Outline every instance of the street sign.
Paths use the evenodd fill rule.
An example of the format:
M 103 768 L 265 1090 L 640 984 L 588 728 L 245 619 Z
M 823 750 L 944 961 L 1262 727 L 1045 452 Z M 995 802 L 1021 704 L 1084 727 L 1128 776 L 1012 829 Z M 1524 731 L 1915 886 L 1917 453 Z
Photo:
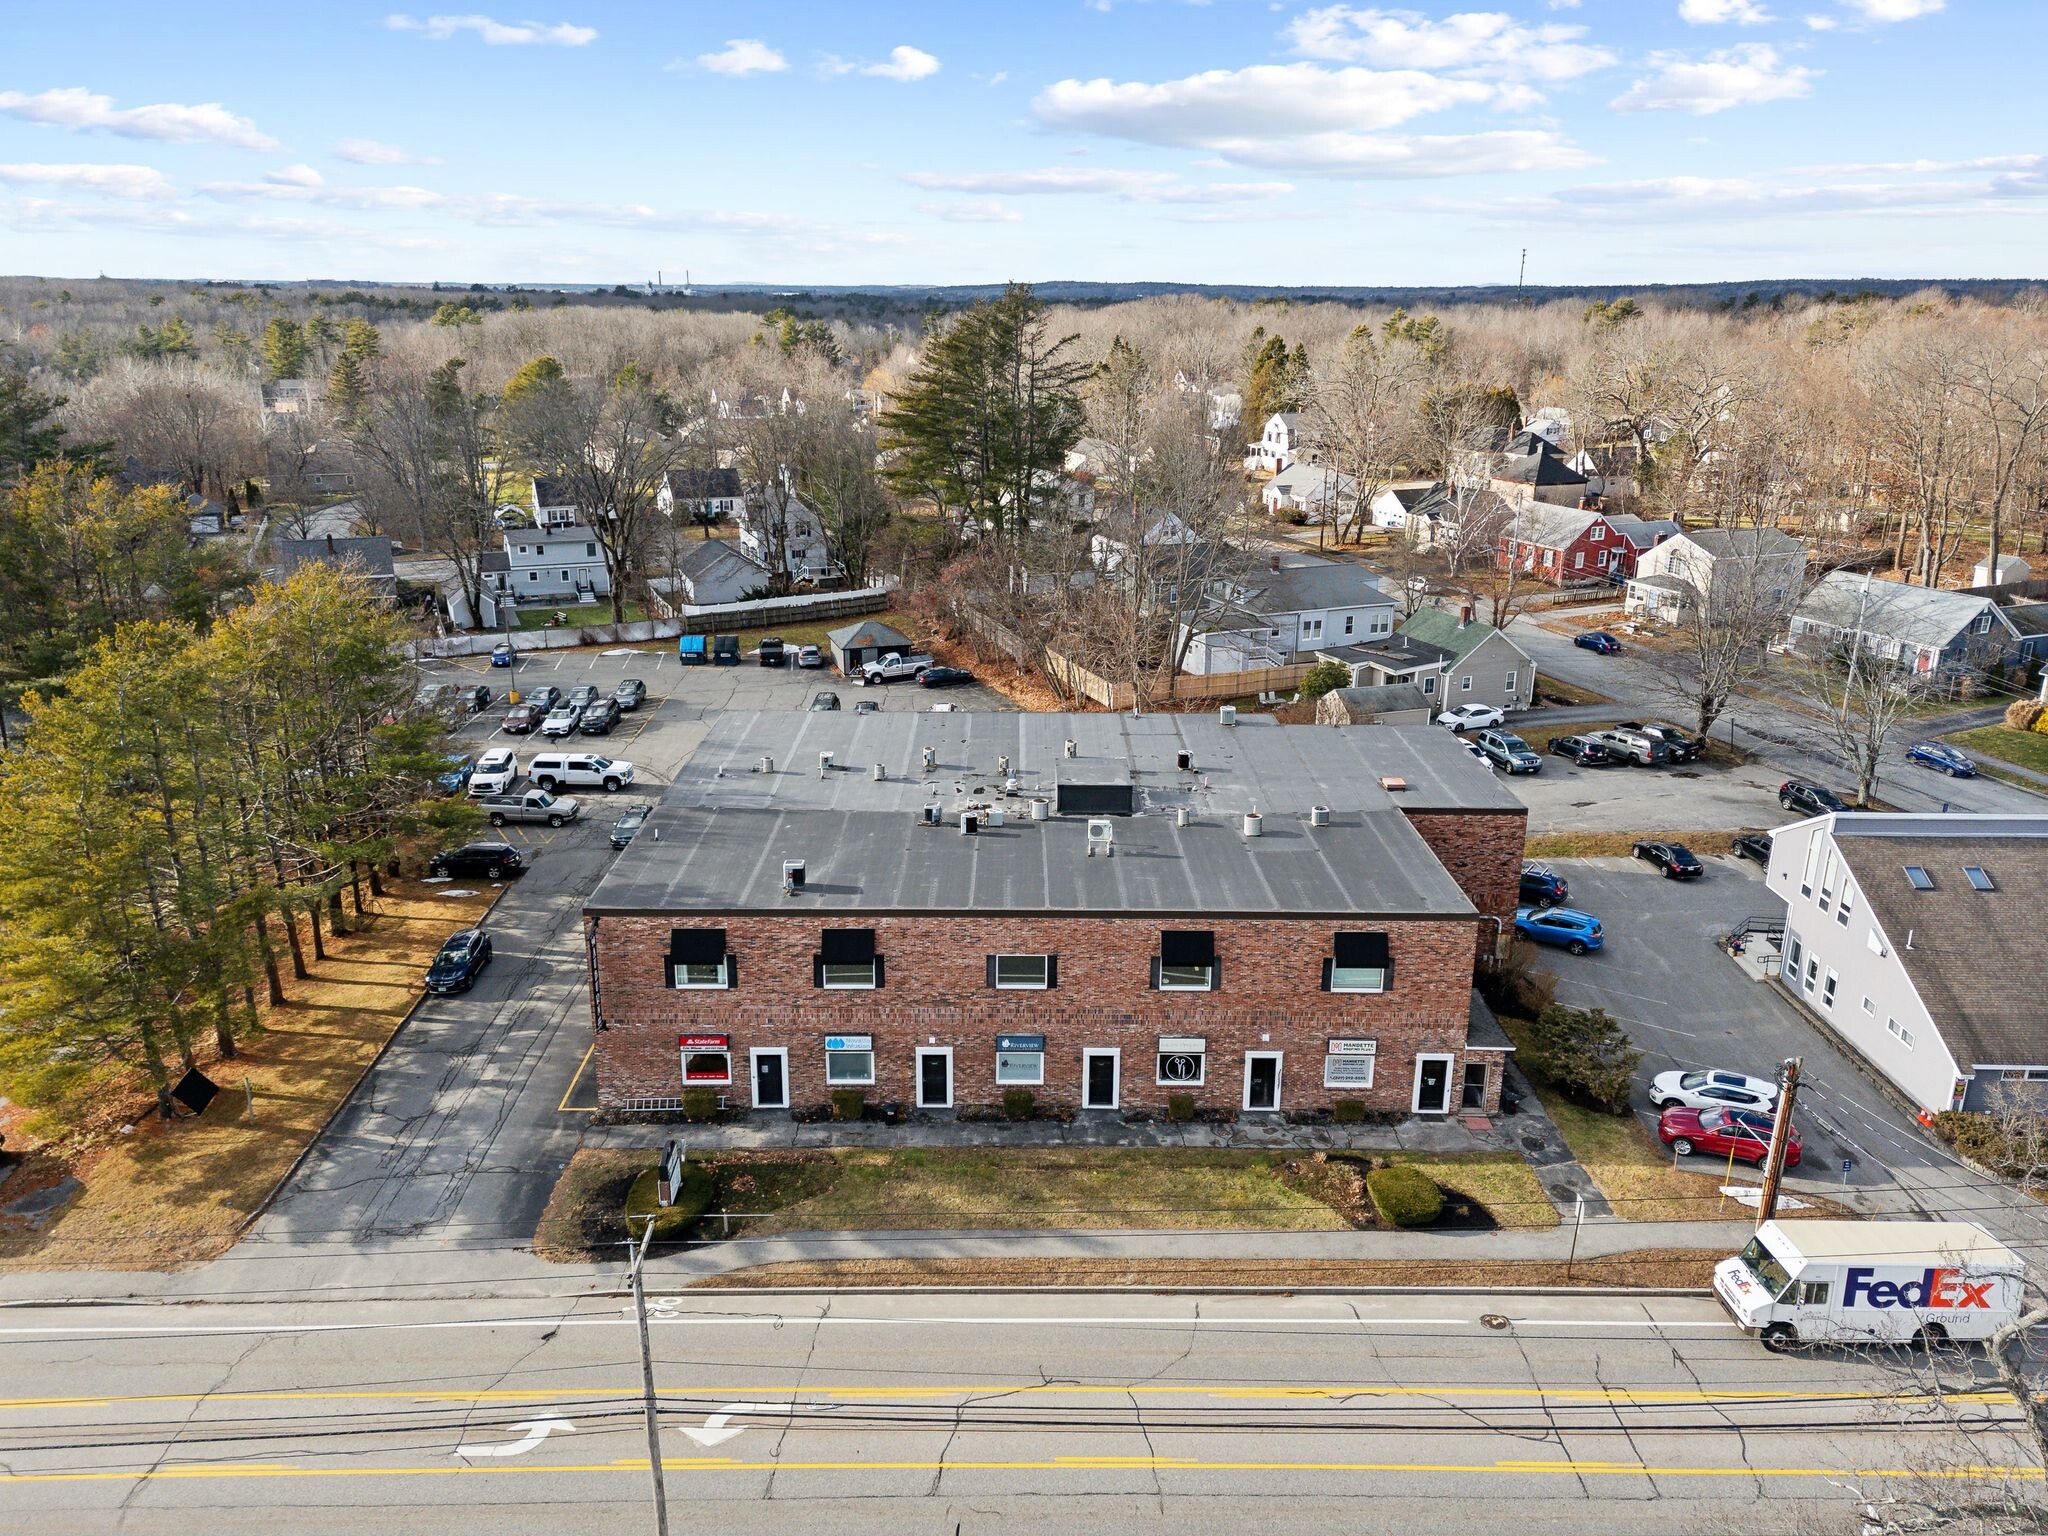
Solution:
M 1845 1157 L 1842 1161 L 1841 1166 L 1842 1183 L 1846 1186 L 1854 1164 L 1853 1159 Z
M 673 1138 L 667 1142 L 661 1166 L 657 1192 L 658 1204 L 665 1208 L 672 1206 L 679 1191 L 685 1158 L 685 1150 L 681 1139 Z

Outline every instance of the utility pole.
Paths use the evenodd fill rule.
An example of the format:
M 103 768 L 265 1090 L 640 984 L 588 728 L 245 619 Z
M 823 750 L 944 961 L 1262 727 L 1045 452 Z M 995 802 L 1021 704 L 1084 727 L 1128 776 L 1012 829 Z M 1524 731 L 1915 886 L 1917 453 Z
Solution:
M 644 1409 L 658 1536 L 670 1536 L 665 1494 L 665 1478 L 657 1412 L 657 1397 L 651 1352 L 644 1286 L 644 1262 L 657 1219 L 650 1214 L 643 1239 L 633 1255 L 630 1276 L 637 1321 L 643 1376 Z
M 1758 1226 L 1773 1219 L 1780 1191 L 1793 1120 L 1793 1111 L 1803 1058 L 1794 1057 L 1783 1061 L 1781 1073 L 1781 1092 L 1774 1114 L 1773 1131 L 1765 1166 L 1766 1172 L 1758 1209 Z
M 1520 254 L 1520 262 L 1518 268 L 1517 295 L 1517 307 L 1527 304 L 1524 290 L 1525 286 L 1527 249 L 1522 247 Z

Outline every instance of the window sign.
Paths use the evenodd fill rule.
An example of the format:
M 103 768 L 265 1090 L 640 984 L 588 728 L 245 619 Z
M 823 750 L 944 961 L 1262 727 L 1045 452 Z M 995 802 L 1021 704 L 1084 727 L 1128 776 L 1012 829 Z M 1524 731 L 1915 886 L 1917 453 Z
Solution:
M 1044 1053 L 1045 1037 L 1041 1034 L 1001 1034 L 996 1037 L 995 1079 L 998 1084 L 1010 1086 L 1026 1086 L 1043 1084 Z
M 829 1085 L 856 1086 L 872 1085 L 875 1080 L 872 1035 L 826 1036 L 826 1077 Z
M 1206 1038 L 1165 1036 L 1159 1038 L 1156 1068 L 1156 1081 L 1163 1085 L 1192 1087 L 1201 1085 L 1205 1082 Z
M 1330 1039 L 1325 1060 L 1324 1083 L 1325 1087 L 1369 1088 L 1373 1085 L 1377 1043 L 1375 1039 Z
M 731 1082 L 730 1048 L 729 1035 L 724 1034 L 680 1035 L 679 1044 L 682 1061 L 682 1074 L 685 1084 L 727 1084 Z

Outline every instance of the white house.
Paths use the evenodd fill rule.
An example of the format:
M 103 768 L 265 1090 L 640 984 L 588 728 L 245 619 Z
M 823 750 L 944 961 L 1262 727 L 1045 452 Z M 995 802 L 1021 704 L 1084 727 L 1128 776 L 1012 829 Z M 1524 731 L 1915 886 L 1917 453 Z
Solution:
M 832 559 L 820 516 L 793 494 L 775 500 L 782 501 L 781 563 L 790 581 L 811 583 L 831 581 L 844 576 L 844 568 Z M 776 513 L 765 496 L 751 496 L 745 499 L 739 521 L 739 544 L 746 558 L 767 571 L 776 564 L 773 533 Z
M 703 524 L 738 517 L 744 500 L 739 472 L 732 468 L 675 468 L 667 471 L 656 492 L 656 505 L 662 513 L 672 518 L 679 515 Z
M 1394 597 L 1380 590 L 1362 566 L 1301 553 L 1269 555 L 1265 567 L 1210 583 L 1210 602 L 1193 624 L 1183 670 L 1199 675 L 1289 665 L 1328 647 L 1381 639 L 1392 634 L 1400 608 Z
M 537 529 L 555 529 L 579 526 L 584 521 L 567 482 L 548 476 L 535 476 L 532 482 L 531 499 L 534 524 Z
M 1244 463 L 1247 470 L 1276 474 L 1298 458 L 1309 456 L 1305 412 L 1281 412 L 1268 418 L 1258 439 L 1248 447 Z
M 2042 1004 L 2039 965 L 2044 912 L 2048 912 L 2048 816 L 1868 813 L 1817 816 L 1776 831 L 1766 880 L 1787 905 L 1779 982 L 1792 997 L 1913 1102 L 1929 1112 L 1993 1107 L 2006 1083 L 2031 1095 L 2048 1087 L 2048 1012 Z
M 574 526 L 507 530 L 503 536 L 506 565 L 504 571 L 484 571 L 485 580 L 499 591 L 509 591 L 518 600 L 572 600 L 583 604 L 610 594 L 611 587 L 597 535 L 589 527 Z
M 1277 516 L 1291 510 L 1305 512 L 1311 522 L 1335 521 L 1348 513 L 1356 504 L 1358 493 L 1355 478 L 1327 466 L 1297 461 L 1286 466 L 1261 488 L 1261 501 L 1269 513 Z
M 1390 530 L 1403 531 L 1434 522 L 1455 511 L 1448 486 L 1441 482 L 1417 482 L 1385 488 L 1370 502 L 1369 511 L 1373 525 Z
M 1199 542 L 1196 532 L 1176 514 L 1169 511 L 1160 513 L 1141 535 L 1139 542 L 1145 550 L 1186 548 Z M 1090 536 L 1090 556 L 1093 563 L 1105 573 L 1113 573 L 1121 567 L 1129 555 L 1129 541 L 1123 537 L 1097 532 Z
M 1625 585 L 1624 604 L 1627 613 L 1676 623 L 1704 602 L 1710 614 L 1730 604 L 1745 607 L 1763 605 L 1789 612 L 1803 587 L 1807 553 L 1803 544 L 1780 531 L 1768 529 L 1702 529 L 1681 531 L 1637 554 L 1634 573 Z

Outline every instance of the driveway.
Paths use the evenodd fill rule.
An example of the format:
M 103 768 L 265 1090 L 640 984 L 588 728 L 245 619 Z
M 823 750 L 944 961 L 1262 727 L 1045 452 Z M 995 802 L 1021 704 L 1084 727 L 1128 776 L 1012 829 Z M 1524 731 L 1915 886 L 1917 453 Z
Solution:
M 1673 832 L 1756 829 L 1780 825 L 1790 818 L 1779 808 L 1775 794 L 1785 775 L 1775 768 L 1755 763 L 1738 768 L 1705 761 L 1668 767 L 1621 765 L 1599 768 L 1581 767 L 1546 752 L 1538 775 L 1501 775 L 1502 783 L 1528 806 L 1530 834 L 1572 831 Z M 1611 721 L 1617 714 L 1611 707 L 1599 717 Z M 1540 717 L 1532 714 L 1517 719 L 1531 725 Z

